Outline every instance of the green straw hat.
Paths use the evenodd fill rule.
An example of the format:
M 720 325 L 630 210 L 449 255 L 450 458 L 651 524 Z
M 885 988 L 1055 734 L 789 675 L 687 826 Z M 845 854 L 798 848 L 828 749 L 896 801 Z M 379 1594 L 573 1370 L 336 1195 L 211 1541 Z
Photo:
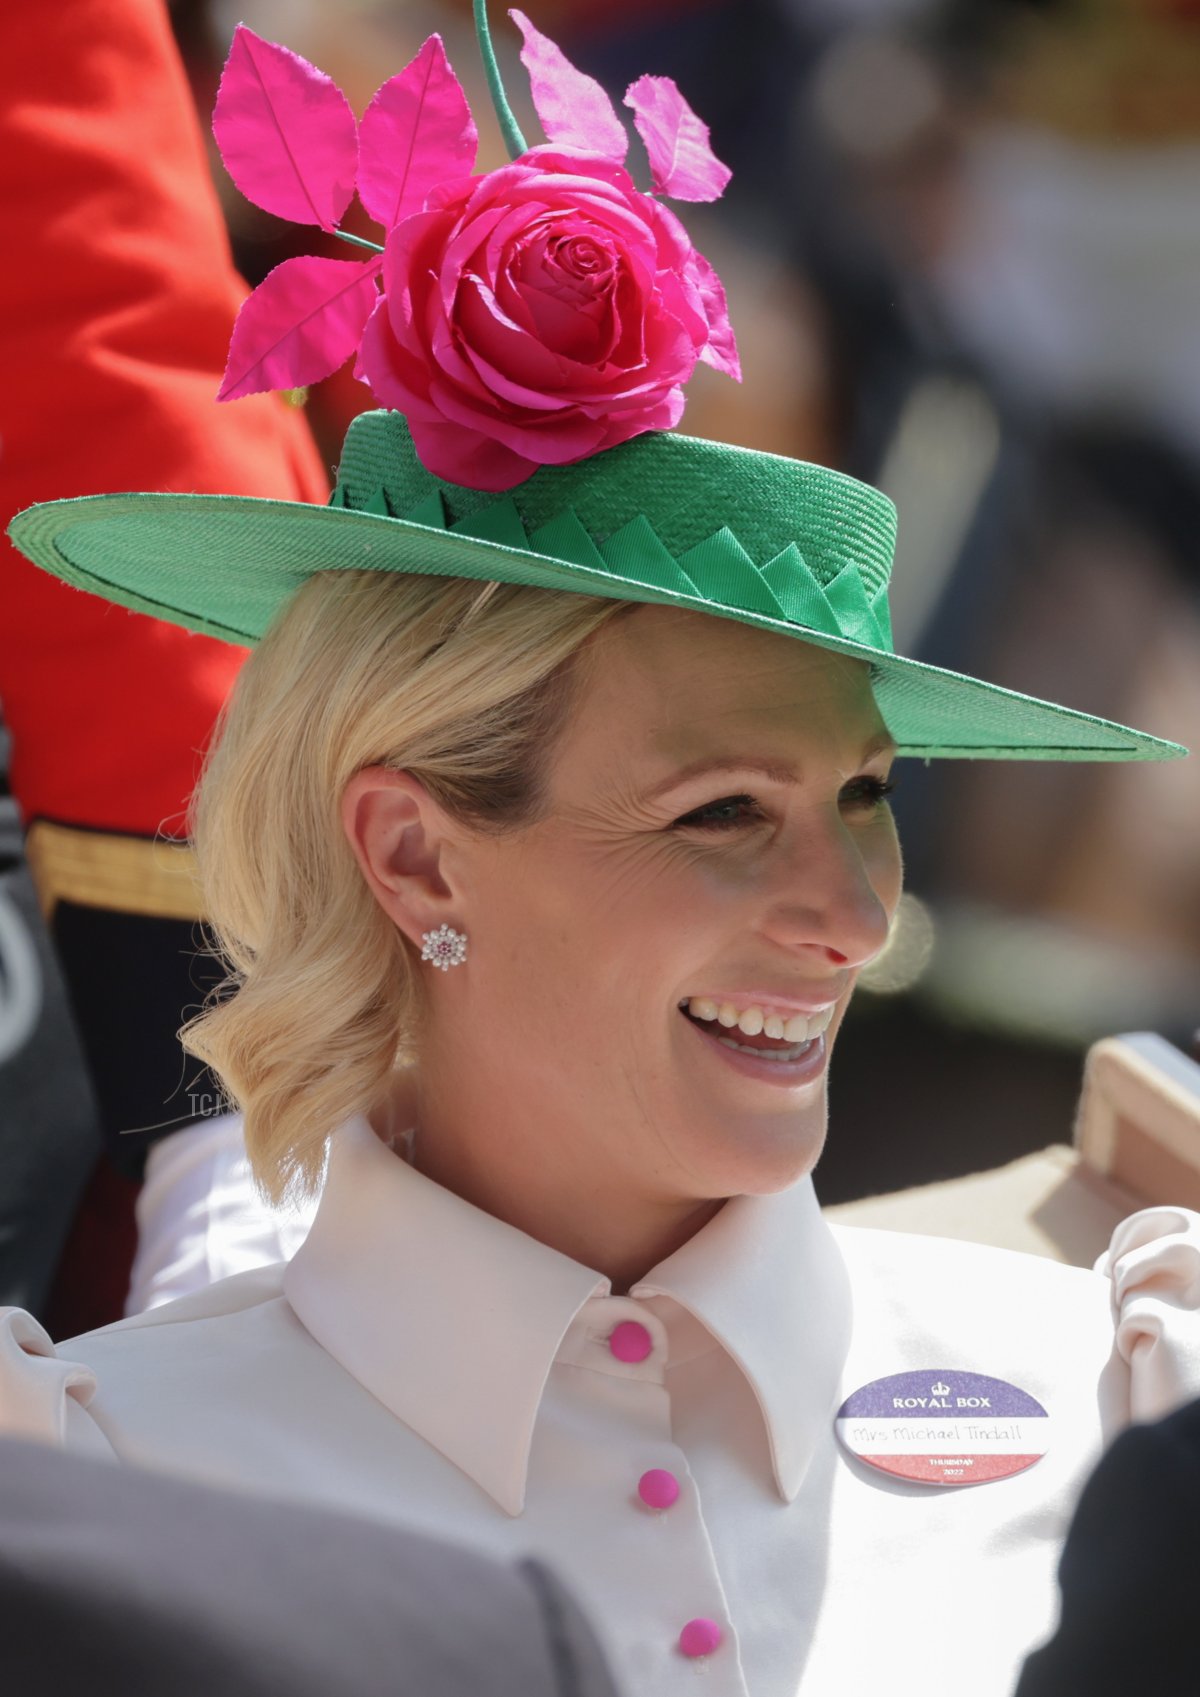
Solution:
M 353 569 L 491 580 L 687 608 L 773 631 L 872 663 L 879 709 L 903 755 L 1078 760 L 1166 759 L 1187 750 L 1139 731 L 894 654 L 886 599 L 896 530 L 895 508 L 885 496 L 857 480 L 819 466 L 667 432 L 650 432 L 573 466 L 542 468 L 510 492 L 499 496 L 451 484 L 423 469 L 403 416 L 381 411 L 363 414 L 351 424 L 330 505 L 223 496 L 145 493 L 95 496 L 32 506 L 14 519 L 8 534 L 28 558 L 70 583 L 130 608 L 236 643 L 254 645 L 299 585 L 317 571 Z
M 35 564 L 110 601 L 234 643 L 254 645 L 302 582 L 317 572 L 354 569 L 495 581 L 702 611 L 870 662 L 878 706 L 903 755 L 1076 760 L 1168 759 L 1187 753 L 1175 743 L 894 654 L 886 593 L 895 544 L 895 508 L 881 493 L 831 469 L 676 434 L 684 384 L 698 358 L 737 378 L 737 350 L 719 279 L 659 197 L 715 200 L 730 174 L 710 150 L 708 132 L 669 79 L 642 76 L 625 93 L 650 163 L 654 194 L 639 192 L 623 165 L 629 137 L 608 96 L 516 11 L 534 103 L 549 143 L 528 149 L 503 95 L 482 0 L 474 0 L 476 27 L 493 100 L 513 164 L 474 177 L 475 122 L 437 36 L 377 92 L 359 125 L 337 85 L 310 63 L 238 26 L 218 97 L 213 129 L 233 179 L 260 207 L 337 234 L 370 256 L 353 263 L 297 256 L 275 269 L 243 307 L 220 397 L 317 382 L 358 350 L 358 371 L 386 407 L 352 423 L 330 505 L 177 492 L 103 495 L 32 506 L 12 520 L 10 539 Z M 354 189 L 386 232 L 386 248 L 338 227 Z

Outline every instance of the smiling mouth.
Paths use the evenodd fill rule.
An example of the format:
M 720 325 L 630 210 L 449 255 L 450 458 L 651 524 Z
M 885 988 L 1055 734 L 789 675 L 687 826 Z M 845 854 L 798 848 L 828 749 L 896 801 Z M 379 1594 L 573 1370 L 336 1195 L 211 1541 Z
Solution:
M 826 1071 L 828 1052 L 824 1029 L 800 1043 L 768 1038 L 763 1044 L 760 1033 L 743 1033 L 739 1028 L 733 1033 L 717 1022 L 689 1015 L 685 1006 L 678 1010 L 695 1030 L 702 1045 L 707 1048 L 720 1066 L 748 1081 L 789 1092 L 809 1090 L 820 1083 Z
M 691 1013 L 686 1003 L 679 1003 L 679 1010 L 690 1022 L 724 1047 L 754 1055 L 758 1058 L 777 1061 L 781 1063 L 793 1062 L 807 1055 L 830 1022 L 832 1015 L 818 1019 L 815 1015 L 810 1025 L 819 1025 L 819 1029 L 803 1040 L 793 1041 L 768 1036 L 765 1032 L 750 1034 L 743 1032 L 738 1025 L 727 1028 L 716 1020 L 701 1018 Z

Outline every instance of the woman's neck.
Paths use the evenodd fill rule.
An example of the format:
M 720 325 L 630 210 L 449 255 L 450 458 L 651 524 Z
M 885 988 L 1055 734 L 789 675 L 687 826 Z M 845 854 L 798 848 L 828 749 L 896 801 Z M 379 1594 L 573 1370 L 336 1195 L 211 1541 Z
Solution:
M 672 1199 L 637 1193 L 615 1169 L 592 1175 L 571 1166 L 561 1141 L 551 1148 L 534 1147 L 534 1139 L 508 1137 L 501 1126 L 489 1125 L 487 1138 L 462 1133 L 439 1117 L 436 1103 L 421 1095 L 406 1153 L 414 1169 L 473 1205 L 608 1278 L 615 1294 L 624 1294 L 707 1224 L 723 1206 L 724 1199 Z

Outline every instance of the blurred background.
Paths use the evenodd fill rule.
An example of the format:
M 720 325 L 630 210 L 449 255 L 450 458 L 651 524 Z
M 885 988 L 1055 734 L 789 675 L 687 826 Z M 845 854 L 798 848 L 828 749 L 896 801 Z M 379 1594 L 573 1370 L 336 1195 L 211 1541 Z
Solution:
M 725 280 L 746 374 L 741 389 L 698 366 L 683 426 L 691 433 L 828 463 L 883 487 L 901 512 L 893 621 L 901 650 L 1200 747 L 1200 606 L 1196 567 L 1200 512 L 1200 0 L 535 0 L 532 19 L 616 96 L 642 71 L 675 77 L 735 175 L 721 203 L 686 211 L 689 230 Z M 1069 1138 L 1086 1045 L 1111 1032 L 1153 1028 L 1190 1050 L 1200 1013 L 1200 761 L 1145 766 L 902 762 L 895 804 L 906 852 L 908 892 L 894 943 L 851 1010 L 834 1069 L 832 1133 L 817 1179 L 827 1203 L 975 1171 Z M 468 0 L 184 0 L 171 10 L 207 135 L 219 70 L 237 21 L 292 47 L 333 75 L 357 109 L 438 30 L 481 128 L 480 170 L 504 158 L 476 56 Z M 20 832 L 0 821 L 7 876 L 0 893 L 0 1093 L 19 1103 L 35 1020 L 62 1026 L 61 999 L 18 868 Z M 240 268 L 252 284 L 290 253 L 319 251 L 311 231 L 261 214 L 234 190 L 212 154 Z M 331 469 L 349 418 L 371 402 L 348 368 L 307 396 L 308 417 Z M 527 135 L 538 135 L 511 31 L 495 6 L 494 31 L 510 97 Z M 75 1057 L 63 1063 L 64 1113 L 87 1115 Z

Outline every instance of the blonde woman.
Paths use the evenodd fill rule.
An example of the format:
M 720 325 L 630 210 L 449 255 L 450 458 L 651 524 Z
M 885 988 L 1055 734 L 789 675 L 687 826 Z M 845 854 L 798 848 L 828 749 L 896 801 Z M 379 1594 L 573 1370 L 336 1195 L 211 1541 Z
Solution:
M 826 1225 L 810 1181 L 825 1135 L 829 1061 L 860 970 L 883 948 L 901 889 L 900 851 L 887 799 L 896 757 L 1172 758 L 1175 745 L 893 655 L 885 606 L 895 518 L 883 496 L 834 472 L 673 434 L 680 362 L 736 359 L 715 283 L 657 202 L 631 188 L 595 94 L 520 20 L 551 142 L 491 176 L 435 187 L 392 229 L 359 360 L 388 409 L 351 427 L 332 507 L 181 496 L 107 497 L 30 510 L 12 531 L 30 558 L 96 593 L 258 647 L 240 679 L 196 803 L 195 832 L 209 914 L 231 969 L 227 989 L 186 1031 L 243 1111 L 250 1160 L 269 1196 L 323 1189 L 312 1232 L 289 1264 L 246 1274 L 56 1349 L 28 1316 L 9 1312 L 0 1335 L 0 1410 L 7 1428 L 195 1479 L 329 1505 L 555 1565 L 588 1608 L 629 1697 L 692 1693 L 699 1670 L 712 1697 L 836 1697 L 870 1690 L 1008 1692 L 1023 1654 L 1051 1628 L 1058 1546 L 1082 1482 L 1111 1432 L 1200 1390 L 1200 1221 L 1166 1208 L 1133 1217 L 1097 1275 L 990 1248 Z M 315 77 L 244 39 L 260 79 L 305 75 L 312 133 Z M 567 110 L 588 115 L 593 152 L 552 135 Z M 434 49 L 417 69 L 454 105 Z M 590 389 L 580 340 L 607 338 Z M 713 173 L 689 129 L 692 173 Z

